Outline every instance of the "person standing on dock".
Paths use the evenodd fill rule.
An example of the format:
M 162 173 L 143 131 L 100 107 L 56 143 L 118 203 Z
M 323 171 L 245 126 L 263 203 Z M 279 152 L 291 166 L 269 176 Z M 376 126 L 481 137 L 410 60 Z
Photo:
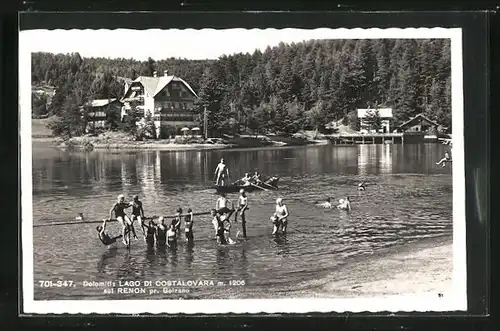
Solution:
M 146 240 L 146 236 L 145 229 L 146 229 L 144 213 L 142 203 L 139 199 L 138 195 L 133 196 L 132 209 L 132 223 L 136 220 L 137 220 L 141 227 L 142 232 L 145 240 Z
M 242 229 L 243 237 L 246 238 L 246 220 L 245 213 L 248 208 L 248 198 L 244 189 L 240 189 L 240 195 L 238 199 L 238 208 L 235 213 L 235 215 L 234 222 L 237 223 L 238 213 L 240 214 L 242 223 L 241 224 Z
M 216 181 L 216 186 L 226 186 L 228 181 L 229 181 L 229 169 L 225 163 L 224 158 L 221 158 L 220 162 L 217 166 L 217 167 L 215 171 Z
M 121 224 L 123 228 L 122 231 L 123 238 L 123 242 L 128 248 L 129 244 L 126 231 L 128 230 L 132 232 L 136 240 L 138 239 L 134 229 L 132 225 L 132 221 L 130 219 L 125 213 L 125 209 L 130 207 L 133 205 L 125 202 L 124 195 L 120 194 L 118 197 L 118 201 L 113 206 L 110 210 L 110 219 L 114 218 L 113 217 L 113 211 L 116 218 Z

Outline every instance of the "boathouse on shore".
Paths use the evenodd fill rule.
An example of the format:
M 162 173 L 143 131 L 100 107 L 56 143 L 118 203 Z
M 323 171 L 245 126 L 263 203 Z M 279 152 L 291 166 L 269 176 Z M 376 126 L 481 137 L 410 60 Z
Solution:
M 408 133 L 412 132 L 431 133 L 436 134 L 439 126 L 438 122 L 433 121 L 427 117 L 422 114 L 419 114 L 407 121 L 402 124 L 397 128 L 399 132 L 408 132 Z

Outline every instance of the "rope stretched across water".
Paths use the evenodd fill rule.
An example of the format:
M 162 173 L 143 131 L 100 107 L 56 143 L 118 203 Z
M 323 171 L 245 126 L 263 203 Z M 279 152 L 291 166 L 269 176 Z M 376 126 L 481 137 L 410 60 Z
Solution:
M 78 221 L 77 221 L 54 222 L 41 224 L 34 224 L 33 227 L 45 227 L 50 226 L 67 225 L 88 224 L 95 224 L 102 223 L 103 219 L 99 220 L 94 220 L 84 221 L 86 220 Z M 212 212 L 208 211 L 206 212 L 202 212 L 192 213 L 193 216 L 209 215 Z M 183 217 L 189 215 L 191 215 L 191 213 L 188 214 L 174 215 L 161 216 L 167 218 L 173 218 L 178 216 Z M 152 217 L 146 217 L 142 219 L 146 219 L 145 220 L 157 218 L 156 216 Z M 118 220 L 116 219 L 106 219 L 110 222 L 115 222 Z

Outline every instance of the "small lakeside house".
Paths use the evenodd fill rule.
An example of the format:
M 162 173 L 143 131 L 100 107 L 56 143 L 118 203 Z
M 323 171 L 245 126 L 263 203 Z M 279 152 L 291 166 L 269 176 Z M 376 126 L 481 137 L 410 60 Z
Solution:
M 177 135 L 195 127 L 199 116 L 195 113 L 194 104 L 198 97 L 197 95 L 187 82 L 180 78 L 172 75 L 168 75 L 167 69 L 162 76 L 158 76 L 156 71 L 153 73 L 153 77 L 147 76 L 140 76 L 131 82 L 126 82 L 125 85 L 126 90 L 122 101 L 124 105 L 122 109 L 122 117 L 128 114 L 133 104 L 145 119 L 149 114 L 154 122 L 157 135 L 158 137 L 162 131 L 165 135 Z
M 377 109 L 357 109 L 357 116 L 360 122 L 360 129 L 370 132 L 374 131 L 372 124 L 369 119 L 374 117 L 378 115 L 380 119 L 380 127 L 379 132 L 386 133 L 391 133 L 391 122 L 393 119 L 393 115 L 392 108 L 379 108 Z
M 89 101 L 86 105 L 90 108 L 87 114 L 87 124 L 86 131 L 94 130 L 98 128 L 104 129 L 106 126 L 106 122 L 109 111 L 114 111 L 119 115 L 121 110 L 122 106 L 121 101 L 115 98 L 111 99 L 97 99 Z
M 399 132 L 416 133 L 433 133 L 437 132 L 437 131 L 440 126 L 438 123 L 430 119 L 422 114 L 418 114 L 412 118 L 402 124 L 397 128 Z

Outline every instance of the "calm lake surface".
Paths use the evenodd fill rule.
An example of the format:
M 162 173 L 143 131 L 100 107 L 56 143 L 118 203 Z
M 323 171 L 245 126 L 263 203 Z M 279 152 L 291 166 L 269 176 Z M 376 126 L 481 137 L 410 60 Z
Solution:
M 451 167 L 440 168 L 435 164 L 448 148 L 440 144 L 398 145 L 368 145 L 346 146 L 332 145 L 271 149 L 172 152 L 164 151 L 95 151 L 90 153 L 66 152 L 33 143 L 33 224 L 74 220 L 77 213 L 82 212 L 88 220 L 99 220 L 108 217 L 110 208 L 119 194 L 124 193 L 128 201 L 137 193 L 143 202 L 146 215 L 172 215 L 179 206 L 203 212 L 215 207 L 215 190 L 211 188 L 214 169 L 221 157 L 225 158 L 231 172 L 231 179 L 242 177 L 246 171 L 258 170 L 264 174 L 280 176 L 279 191 L 248 193 L 250 208 L 247 214 L 247 241 L 219 248 L 214 239 L 210 216 L 195 216 L 193 247 L 181 241 L 176 250 L 148 249 L 142 240 L 133 241 L 130 252 L 120 242 L 117 249 L 108 249 L 97 239 L 96 224 L 34 227 L 34 287 L 36 300 L 55 299 L 99 299 L 236 298 L 265 298 L 294 297 L 294 290 L 311 294 L 320 293 L 325 282 L 350 276 L 342 274 L 342 267 L 355 260 L 388 250 L 396 250 L 413 242 L 452 235 L 452 182 Z M 121 281 L 147 281 L 190 280 L 237 281 L 234 286 L 208 286 L 188 288 L 191 293 L 125 294 L 104 294 L 103 288 L 83 287 L 83 281 Z M 274 200 L 281 195 L 290 212 L 288 235 L 274 239 L 269 217 L 274 211 Z M 331 197 L 336 201 L 349 195 L 352 203 L 352 213 L 335 210 L 324 210 L 313 205 L 315 201 Z M 38 285 L 40 280 L 70 280 L 76 284 L 71 288 L 43 288 Z M 119 234 L 120 228 L 116 222 L 108 225 L 109 234 Z M 366 192 L 357 192 L 357 183 L 365 180 L 368 186 Z M 236 203 L 237 194 L 229 194 L 228 198 Z

